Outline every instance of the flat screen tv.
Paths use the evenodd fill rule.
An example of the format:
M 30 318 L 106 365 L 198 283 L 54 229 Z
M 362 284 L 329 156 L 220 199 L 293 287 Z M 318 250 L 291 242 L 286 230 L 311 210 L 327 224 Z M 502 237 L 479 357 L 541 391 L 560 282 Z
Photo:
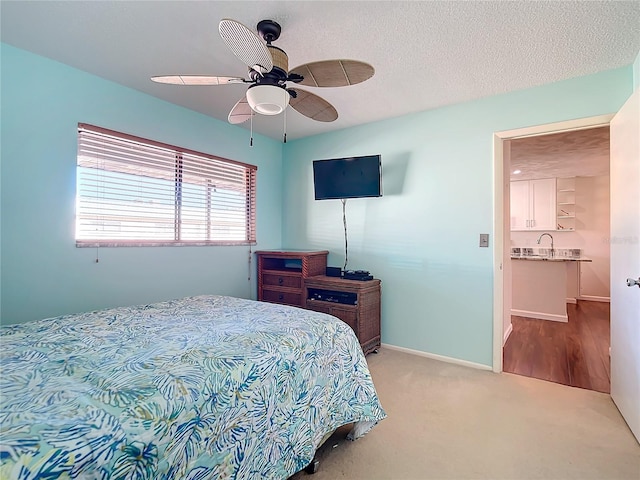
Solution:
M 381 155 L 369 155 L 365 156 L 351 157 L 313 161 L 314 191 L 316 200 L 357 198 L 366 197 L 382 197 Z

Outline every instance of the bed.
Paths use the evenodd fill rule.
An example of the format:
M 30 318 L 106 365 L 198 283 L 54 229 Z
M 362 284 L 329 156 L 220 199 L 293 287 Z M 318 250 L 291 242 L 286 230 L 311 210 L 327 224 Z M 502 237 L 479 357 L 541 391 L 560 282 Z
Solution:
M 350 327 L 332 316 L 292 307 L 223 296 L 196 296 L 165 302 L 69 315 L 1 328 L 0 427 L 0 478 L 31 479 L 43 478 L 203 480 L 217 478 L 251 479 L 256 478 L 284 479 L 307 466 L 325 437 L 340 426 L 354 423 L 352 435 L 356 439 L 385 417 L 359 343 Z

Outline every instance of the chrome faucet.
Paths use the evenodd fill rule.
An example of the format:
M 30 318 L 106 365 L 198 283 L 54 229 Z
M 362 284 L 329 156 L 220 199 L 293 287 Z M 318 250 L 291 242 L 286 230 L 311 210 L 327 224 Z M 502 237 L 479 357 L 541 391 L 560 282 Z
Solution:
M 541 234 L 537 241 L 537 244 L 540 244 L 541 242 L 542 237 L 546 235 L 550 237 L 551 241 L 551 256 L 555 255 L 554 254 L 554 242 L 553 237 L 551 234 L 544 232 L 546 233 Z

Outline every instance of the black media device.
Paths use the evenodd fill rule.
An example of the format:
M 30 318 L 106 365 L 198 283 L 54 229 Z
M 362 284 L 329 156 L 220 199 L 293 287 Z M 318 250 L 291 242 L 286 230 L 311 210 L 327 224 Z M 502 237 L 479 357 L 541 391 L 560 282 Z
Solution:
M 326 276 L 331 277 L 341 277 L 342 275 L 342 269 L 339 267 L 326 267 Z
M 350 305 L 357 305 L 357 294 L 352 292 L 335 291 L 319 289 L 309 289 L 308 294 L 308 299 L 313 300 Z
M 322 160 L 313 160 L 314 191 L 316 200 L 357 198 L 368 197 L 382 197 L 381 155 L 373 155 Z
M 373 276 L 368 271 L 360 270 L 348 270 L 344 272 L 343 277 L 346 279 L 364 281 L 373 280 Z

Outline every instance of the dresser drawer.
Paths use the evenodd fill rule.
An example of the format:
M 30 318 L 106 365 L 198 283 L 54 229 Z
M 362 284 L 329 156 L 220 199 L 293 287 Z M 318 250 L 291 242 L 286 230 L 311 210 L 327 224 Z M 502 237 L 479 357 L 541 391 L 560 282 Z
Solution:
M 307 299 L 306 306 L 307 309 L 329 314 L 338 318 L 349 325 L 357 335 L 357 318 L 358 320 L 357 309 L 355 306 L 339 306 L 325 302 Z
M 328 305 L 324 302 L 319 302 L 314 300 L 308 299 L 307 298 L 306 307 L 307 309 L 315 311 L 322 313 L 331 314 L 331 309 L 329 305 Z
M 302 280 L 301 276 L 297 275 L 283 275 L 271 273 L 263 273 L 262 277 L 262 281 L 263 285 L 268 286 L 279 286 L 291 288 L 302 288 Z
M 330 314 L 340 319 L 351 327 L 357 335 L 359 334 L 358 330 L 357 319 L 357 312 L 355 308 L 348 309 L 336 307 L 330 310 Z
M 288 304 L 290 305 L 301 306 L 302 304 L 302 293 L 297 293 L 287 292 L 276 290 L 271 290 L 263 287 L 263 300 L 268 302 Z

